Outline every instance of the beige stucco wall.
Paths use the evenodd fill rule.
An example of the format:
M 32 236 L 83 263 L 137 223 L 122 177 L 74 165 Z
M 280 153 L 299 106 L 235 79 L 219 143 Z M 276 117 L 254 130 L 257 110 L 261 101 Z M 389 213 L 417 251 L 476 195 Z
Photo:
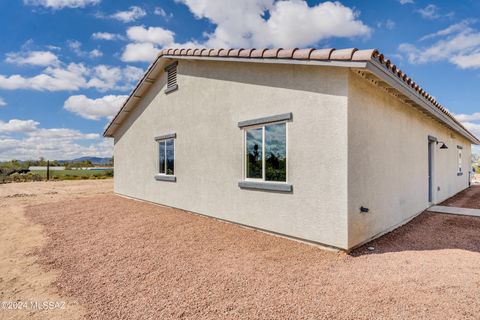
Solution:
M 402 103 L 394 97 L 351 72 L 349 77 L 348 116 L 348 207 L 349 248 L 358 244 L 408 220 L 428 207 L 428 135 L 433 136 L 447 144 L 448 150 L 440 150 L 439 145 L 434 147 L 434 190 L 433 197 L 434 203 L 438 203 L 468 187 L 471 154 L 471 145 L 466 139 L 413 108 Z M 463 146 L 463 176 L 457 176 L 458 160 L 457 144 Z M 360 206 L 369 207 L 370 213 L 360 213 Z
M 180 61 L 178 68 L 179 91 L 164 95 L 165 75 L 157 82 L 115 135 L 115 191 L 120 194 L 203 214 L 295 237 L 343 248 L 348 247 L 347 222 L 347 91 L 348 73 L 347 69 L 292 65 L 275 65 L 271 64 Z M 288 182 L 293 185 L 293 193 L 284 193 L 239 189 L 238 184 L 243 175 L 243 133 L 236 125 L 239 121 L 280 114 L 293 112 L 293 121 L 288 124 Z M 170 132 L 177 133 L 175 168 L 176 182 L 155 181 L 154 176 L 157 169 L 157 146 L 153 137 Z

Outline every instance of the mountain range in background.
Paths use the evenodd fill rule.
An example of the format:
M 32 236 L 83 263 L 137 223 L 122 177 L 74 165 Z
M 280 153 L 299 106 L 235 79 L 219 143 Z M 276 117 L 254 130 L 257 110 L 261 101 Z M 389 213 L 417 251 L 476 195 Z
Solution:
M 104 158 L 100 157 L 90 157 L 86 156 L 88 157 L 82 157 L 70 160 L 59 160 L 58 163 L 73 163 L 78 162 L 89 161 L 94 165 L 104 165 L 111 164 L 113 160 L 111 157 Z

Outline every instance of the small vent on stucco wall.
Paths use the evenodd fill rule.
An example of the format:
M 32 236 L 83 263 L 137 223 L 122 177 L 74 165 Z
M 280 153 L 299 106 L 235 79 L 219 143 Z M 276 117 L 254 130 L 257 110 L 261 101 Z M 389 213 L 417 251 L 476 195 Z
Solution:
M 178 89 L 177 76 L 177 67 L 178 63 L 177 61 L 165 67 L 165 71 L 167 74 L 167 87 L 165 91 L 165 93 L 169 93 Z

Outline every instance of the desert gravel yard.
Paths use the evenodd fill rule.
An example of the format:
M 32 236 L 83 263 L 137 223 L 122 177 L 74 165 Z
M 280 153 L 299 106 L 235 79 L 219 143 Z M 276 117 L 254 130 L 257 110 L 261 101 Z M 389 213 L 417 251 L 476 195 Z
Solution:
M 35 183 L 0 186 L 0 229 L 9 235 L 0 234 L 0 248 L 6 244 L 10 249 L 0 249 L 0 300 L 66 300 L 65 309 L 49 310 L 46 318 L 129 319 L 479 319 L 480 312 L 480 218 L 424 213 L 405 226 L 351 253 L 334 252 L 178 210 L 122 198 L 111 194 L 111 181 L 79 181 L 75 182 Z M 0 318 L 15 319 L 46 316 L 46 311 L 0 310 Z M 480 197 L 480 187 L 475 187 L 469 196 Z M 74 192 L 66 193 L 64 188 L 71 188 Z M 25 244 L 25 237 L 34 239 Z

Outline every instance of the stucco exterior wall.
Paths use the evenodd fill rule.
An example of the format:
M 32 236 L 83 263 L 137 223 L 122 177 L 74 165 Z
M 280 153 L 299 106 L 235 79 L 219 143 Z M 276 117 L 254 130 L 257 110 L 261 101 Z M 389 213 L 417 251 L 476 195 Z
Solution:
M 438 203 L 468 187 L 471 154 L 471 145 L 468 140 L 417 110 L 403 103 L 380 88 L 374 86 L 353 72 L 349 75 L 348 97 L 348 209 L 349 247 L 352 247 L 405 222 L 429 207 L 428 194 L 428 135 L 433 136 L 446 143 L 449 149 L 439 149 L 440 145 L 434 145 L 433 162 L 433 203 Z M 462 157 L 462 168 L 465 173 L 461 176 L 457 176 L 458 166 L 458 152 L 457 145 L 463 146 Z M 360 213 L 361 205 L 369 209 L 368 213 Z
M 347 69 L 295 65 L 194 61 L 181 61 L 178 66 L 178 79 L 179 91 L 164 95 L 165 75 L 157 81 L 115 134 L 115 192 L 121 194 L 279 233 L 341 248 L 348 247 L 347 208 L 347 92 L 348 73 Z M 238 183 L 243 178 L 243 132 L 236 125 L 240 121 L 279 114 L 293 112 L 293 119 L 288 125 L 288 182 L 293 185 L 293 193 L 287 193 L 240 189 Z M 155 181 L 154 176 L 157 171 L 157 145 L 153 137 L 171 132 L 176 132 L 175 151 L 175 168 L 176 182 Z

